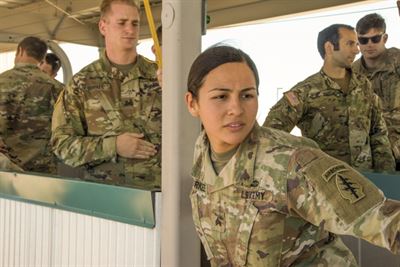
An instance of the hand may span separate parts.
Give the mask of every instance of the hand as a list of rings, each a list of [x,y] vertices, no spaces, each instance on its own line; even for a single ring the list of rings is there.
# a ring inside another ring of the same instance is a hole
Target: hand
[[[156,154],[157,152],[154,145],[142,139],[144,134],[130,133],[124,133],[116,137],[116,146],[117,154],[122,157],[134,159],[147,159]]]

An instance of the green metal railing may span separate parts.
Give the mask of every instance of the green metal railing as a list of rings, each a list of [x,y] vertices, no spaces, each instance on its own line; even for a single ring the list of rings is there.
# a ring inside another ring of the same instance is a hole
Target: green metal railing
[[[390,174],[386,173],[368,172],[363,172],[363,174],[367,177],[378,187],[382,190],[387,198],[396,199],[396,200],[400,200],[400,173],[394,173]]]
[[[44,176],[41,174],[28,173],[30,174],[0,171],[0,197],[42,205],[108,219],[149,228],[155,227],[154,202],[154,198],[155,192],[130,188],[88,182],[80,180],[57,177]]]

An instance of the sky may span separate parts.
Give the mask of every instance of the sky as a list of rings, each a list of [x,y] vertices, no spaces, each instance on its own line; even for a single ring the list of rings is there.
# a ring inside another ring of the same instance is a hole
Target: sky
[[[353,5],[304,15],[292,16],[274,20],[258,21],[246,26],[233,26],[224,28],[207,30],[207,34],[202,37],[202,49],[219,42],[223,42],[238,47],[250,55],[258,68],[260,79],[259,111],[257,117],[258,122],[262,124],[269,110],[281,96],[283,92],[288,90],[297,83],[320,70],[323,62],[318,52],[316,43],[318,32],[330,25],[336,23],[342,23],[354,26],[359,19],[369,13],[377,12],[385,18],[389,37],[387,47],[400,47],[400,19],[397,9],[396,0],[382,0],[360,5]],[[69,57],[75,73],[92,61],[98,59],[98,48],[65,43],[60,45]],[[152,44],[152,40],[142,40],[138,46],[138,52],[151,59],[155,59],[150,48]],[[13,66],[13,54],[7,62],[0,61],[1,67],[6,69]],[[62,72],[56,77],[62,81]]]

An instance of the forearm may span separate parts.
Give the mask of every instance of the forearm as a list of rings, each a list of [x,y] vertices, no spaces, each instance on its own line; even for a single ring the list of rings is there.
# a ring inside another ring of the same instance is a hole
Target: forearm
[[[297,118],[297,113],[295,109],[286,103],[286,99],[281,99],[276,105],[272,107],[268,115],[263,124],[263,126],[277,129],[285,131],[290,133],[292,129],[296,126]]]
[[[61,98],[60,101],[55,106],[55,107],[52,119],[52,130],[51,143],[53,151],[57,157],[67,164],[74,167],[86,164],[94,164],[110,160],[116,156],[116,136],[106,136],[102,135],[96,136],[88,136],[82,121],[79,112],[65,112],[64,103]],[[70,115],[67,118],[66,114]],[[75,110],[79,110],[77,107]]]
[[[53,133],[51,141],[55,155],[66,164],[75,167],[87,164],[95,165],[103,162],[113,160],[116,156],[116,136],[103,137],[101,136],[80,136],[65,129],[58,128]]]
[[[389,140],[386,134],[376,134],[373,136],[371,136],[371,149],[373,160],[373,166],[375,170],[388,171],[394,171],[395,169],[395,161]]]
[[[400,254],[400,201],[387,199],[369,211],[362,216],[347,229],[343,234],[349,234],[358,237],[378,246],[385,248],[396,254]]]

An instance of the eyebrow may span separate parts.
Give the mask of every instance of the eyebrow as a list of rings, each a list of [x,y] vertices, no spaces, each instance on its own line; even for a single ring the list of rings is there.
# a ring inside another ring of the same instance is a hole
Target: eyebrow
[[[210,90],[209,89],[208,93],[216,91],[218,91],[231,92],[232,90],[233,89],[225,88],[214,88]],[[255,90],[257,89],[254,87],[247,87],[249,88],[244,88],[240,90],[241,92]]]
[[[125,22],[131,20],[127,18],[118,18],[117,21],[120,21]],[[135,19],[131,21],[135,22],[140,22],[140,20],[138,19]]]

